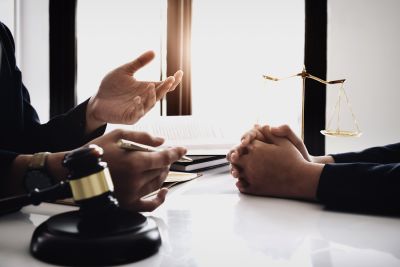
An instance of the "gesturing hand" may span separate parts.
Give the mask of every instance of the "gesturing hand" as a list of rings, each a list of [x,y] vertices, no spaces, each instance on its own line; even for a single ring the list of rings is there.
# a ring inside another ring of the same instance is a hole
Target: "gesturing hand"
[[[175,74],[160,82],[152,81],[139,81],[133,76],[137,71],[149,63],[155,57],[154,52],[148,51],[143,54],[133,61],[123,65],[113,70],[104,77],[97,93],[90,99],[87,110],[87,128],[88,132],[95,129],[105,123],[134,124],[155,105],[156,101],[160,100],[168,92],[174,90],[181,81],[183,75],[183,71],[177,71]]]

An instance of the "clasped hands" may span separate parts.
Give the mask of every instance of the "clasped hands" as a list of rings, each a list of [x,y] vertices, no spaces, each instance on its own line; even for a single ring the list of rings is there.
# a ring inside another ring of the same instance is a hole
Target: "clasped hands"
[[[310,156],[302,140],[286,125],[278,127],[262,126],[256,125],[242,136],[241,143],[230,151],[226,157],[231,164],[231,173],[233,177],[238,179],[236,185],[240,192],[248,194],[301,199],[315,200],[320,175],[324,166],[319,157],[314,157]]]

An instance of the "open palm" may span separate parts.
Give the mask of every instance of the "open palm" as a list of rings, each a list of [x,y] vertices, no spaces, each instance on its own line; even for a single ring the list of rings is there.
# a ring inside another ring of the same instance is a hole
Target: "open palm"
[[[163,81],[139,81],[133,76],[136,72],[150,62],[155,57],[154,52],[148,51],[143,54],[133,61],[116,68],[105,76],[102,81],[99,89],[96,95],[90,99],[89,104],[93,118],[98,121],[111,123],[132,124],[136,122],[154,106],[157,101],[164,97],[166,93],[175,89],[182,79],[183,71],[177,71],[174,76],[169,77]]]

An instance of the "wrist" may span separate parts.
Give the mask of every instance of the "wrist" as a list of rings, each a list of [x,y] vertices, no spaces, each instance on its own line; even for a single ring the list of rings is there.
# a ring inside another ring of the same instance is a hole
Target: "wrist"
[[[298,180],[297,192],[297,196],[304,199],[311,200],[316,200],[317,190],[319,182],[320,176],[324,167],[324,164],[310,162],[306,162],[301,170],[298,174],[300,176]]]
[[[334,160],[332,156],[327,155],[325,156],[311,156],[311,162],[316,163],[326,164],[330,163],[334,163]]]
[[[88,134],[92,132],[98,128],[106,124],[106,122],[97,118],[95,114],[96,104],[95,97],[91,97],[88,102],[86,110],[86,118],[85,133]]]
[[[67,152],[59,152],[55,153],[52,153],[48,155],[46,165],[46,169],[49,174],[53,177],[55,182],[58,182],[66,179],[68,172],[68,171],[62,164],[62,162],[66,153]]]

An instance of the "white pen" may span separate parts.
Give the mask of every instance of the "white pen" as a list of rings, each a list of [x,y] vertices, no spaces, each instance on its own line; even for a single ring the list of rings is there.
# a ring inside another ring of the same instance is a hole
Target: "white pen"
[[[118,142],[118,146],[123,149],[133,151],[142,151],[153,152],[162,151],[162,149],[160,149],[150,146],[142,144],[132,141],[123,139],[119,139]],[[190,158],[186,156],[183,156],[182,158],[177,161],[182,162],[191,162],[194,161]]]

